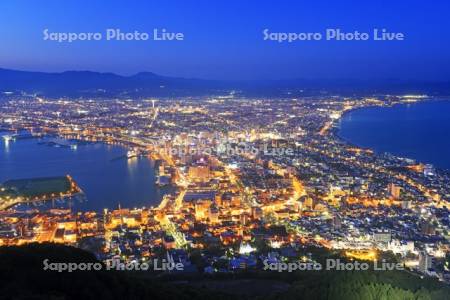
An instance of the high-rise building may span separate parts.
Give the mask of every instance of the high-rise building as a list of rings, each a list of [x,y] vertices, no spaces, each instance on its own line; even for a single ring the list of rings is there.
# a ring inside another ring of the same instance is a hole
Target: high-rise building
[[[429,255],[424,251],[420,251],[419,254],[419,263],[418,267],[419,271],[424,272],[426,272],[432,268],[432,257]]]
[[[434,165],[428,164],[427,163],[424,167],[424,168],[423,172],[425,176],[434,176],[435,172],[435,170],[433,166]]]
[[[339,215],[335,215],[333,218],[332,225],[333,223],[333,228],[338,230],[341,229],[342,225],[342,220],[340,216]]]
[[[391,197],[395,199],[399,199],[401,195],[402,188],[393,183],[390,183],[388,189]]]
[[[429,221],[425,221],[420,224],[421,234],[434,235],[436,233],[436,229],[434,225],[430,222]]]
[[[209,209],[209,213],[208,217],[210,222],[213,223],[218,223],[219,221],[219,209],[214,205],[212,205]]]
[[[251,209],[252,218],[258,220],[262,218],[263,214],[263,212],[261,208],[256,206],[253,206]]]
[[[388,243],[391,241],[392,237],[391,232],[389,231],[379,231],[373,233],[373,238],[374,242],[379,243]]]
[[[195,181],[206,181],[210,179],[210,170],[209,166],[190,166],[189,168],[188,175],[189,173],[189,178]]]

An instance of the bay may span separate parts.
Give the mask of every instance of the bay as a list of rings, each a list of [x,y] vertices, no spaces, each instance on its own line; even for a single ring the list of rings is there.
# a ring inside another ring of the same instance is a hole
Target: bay
[[[17,179],[71,175],[85,193],[86,201],[71,203],[73,209],[84,211],[100,211],[105,208],[114,209],[119,206],[128,208],[157,206],[165,194],[171,191],[171,187],[158,188],[155,184],[154,162],[146,157],[141,157],[128,159],[124,157],[128,151],[125,147],[108,145],[100,143],[81,145],[75,149],[54,147],[38,144],[43,140],[33,139],[26,139],[7,142],[0,138],[0,183],[12,179]]]
[[[399,156],[414,159],[420,162],[433,164],[437,168],[450,169],[450,101],[444,100],[434,100],[404,105],[397,105],[390,107],[369,107],[351,111],[344,115],[339,124],[339,136],[353,144],[363,147],[371,148],[377,152],[387,152]]]

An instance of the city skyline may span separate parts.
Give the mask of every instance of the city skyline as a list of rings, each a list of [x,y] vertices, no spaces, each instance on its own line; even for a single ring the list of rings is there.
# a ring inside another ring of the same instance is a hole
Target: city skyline
[[[0,166],[0,299],[213,299],[448,300],[450,295],[450,67],[450,3],[446,1],[309,1],[167,0],[110,1],[4,0],[0,5]]]

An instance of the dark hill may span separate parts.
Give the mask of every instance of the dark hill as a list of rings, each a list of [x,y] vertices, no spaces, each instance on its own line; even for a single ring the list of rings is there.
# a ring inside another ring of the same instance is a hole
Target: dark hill
[[[31,244],[26,246],[14,247],[0,247],[0,299],[134,299],[230,299],[219,293],[212,293],[201,289],[196,289],[184,286],[178,286],[174,287],[162,282],[148,278],[137,277],[130,273],[117,271],[79,271],[71,272],[43,271],[43,261],[48,258],[50,262],[98,262],[92,254],[76,248],[53,244]]]
[[[402,80],[391,80],[319,79],[262,80],[244,81],[229,81],[194,79],[162,76],[151,72],[143,72],[130,76],[123,76],[111,73],[105,73],[86,71],[69,71],[58,73],[33,72],[4,69],[0,69],[0,93],[5,92],[25,93],[49,97],[97,97],[101,98],[116,97],[164,97],[218,95],[228,94],[232,90],[237,91],[244,96],[271,97],[291,97],[333,94],[350,95],[423,93],[433,95],[450,95],[450,83],[445,81],[439,82],[412,81]]]

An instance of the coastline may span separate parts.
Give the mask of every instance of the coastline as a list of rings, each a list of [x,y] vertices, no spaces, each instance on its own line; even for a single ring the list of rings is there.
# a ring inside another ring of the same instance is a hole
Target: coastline
[[[110,192],[106,193],[102,192],[105,183],[96,184],[92,184],[91,177],[94,176],[75,165],[78,158],[74,157],[69,164],[76,169],[69,173],[75,177],[80,184],[80,188],[84,191],[85,200],[82,202],[98,203],[94,204],[83,205],[78,208],[79,211],[94,211],[101,212],[105,203],[108,208],[112,209],[116,207],[117,203],[121,203],[127,207],[157,207],[162,200],[164,195],[172,193],[173,187],[169,185],[161,187],[155,184],[155,181],[151,179],[156,177],[156,170],[153,165],[151,175],[145,175],[145,178],[151,180],[144,185],[151,185],[155,193],[147,194],[149,188],[139,189],[143,194],[139,197],[134,199],[136,195],[127,200],[123,196],[125,192],[132,189],[132,185],[140,184],[135,181],[136,176],[127,175],[132,169],[125,166],[123,172],[111,179],[115,182],[123,182],[122,176],[126,176],[130,180],[126,179],[127,187],[119,189],[119,195],[123,194],[122,196],[118,196],[108,203],[105,202],[107,198],[111,198],[115,194]],[[11,174],[4,180],[13,180],[25,178],[34,178],[34,175],[24,174],[31,172],[26,171],[23,175],[15,174]],[[97,145],[121,147],[126,152],[133,147],[122,144],[112,145],[102,141]],[[106,159],[108,165],[107,169],[123,169],[122,165],[127,163],[122,161],[118,164],[110,164],[110,160]],[[135,168],[134,172],[148,172],[147,162],[141,162],[139,167]],[[52,168],[53,171],[48,172],[43,176],[57,176],[61,173],[68,174],[67,172],[55,172],[55,168]],[[130,160],[129,165],[136,165],[137,157],[136,158],[124,159],[124,161]],[[36,142],[36,147],[42,147],[54,151],[50,148],[60,148],[43,145],[38,145]],[[85,152],[89,150],[82,150],[84,159],[91,155]],[[156,162],[150,157],[145,155],[145,159],[149,159],[152,163]],[[12,131],[2,131],[0,135],[9,133]],[[67,155],[62,155],[63,158],[67,158]],[[101,169],[104,164],[100,163]],[[100,170],[95,174],[99,175]],[[110,154],[115,158],[114,154]],[[33,140],[38,142],[38,139]],[[81,143],[84,140],[80,139]],[[88,182],[87,187],[85,182]]]
[[[332,137],[338,141],[343,143],[351,147],[355,147],[359,148],[363,150],[371,150],[375,155],[379,155],[388,154],[400,158],[413,160],[419,163],[426,164],[418,158],[404,156],[393,153],[389,151],[384,151],[378,150],[373,147],[364,146],[347,138],[342,135],[342,123],[347,116],[352,113],[366,109],[376,108],[383,109],[390,109],[398,106],[413,105],[417,105],[434,102],[450,102],[450,97],[446,99],[430,97],[423,100],[413,102],[403,103],[395,103],[391,105],[371,105],[360,107],[352,108],[343,112],[339,119],[337,119],[329,132]],[[450,168],[441,167],[432,163],[434,167],[441,170],[450,171]]]

